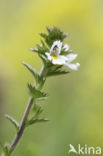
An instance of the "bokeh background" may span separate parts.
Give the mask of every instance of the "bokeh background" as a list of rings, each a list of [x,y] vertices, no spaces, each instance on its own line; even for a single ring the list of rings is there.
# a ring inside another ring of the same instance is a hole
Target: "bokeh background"
[[[41,102],[45,110],[43,116],[49,118],[51,122],[39,124],[32,126],[26,130],[22,139],[13,154],[15,156],[68,156],[69,143],[75,146],[78,144],[92,146],[101,146],[103,150],[103,0],[51,0],[53,1],[45,0],[0,0],[0,142],[4,143],[7,142],[11,142],[15,134],[15,130],[11,123],[4,118],[4,114],[8,113],[20,121],[28,100],[28,96],[26,84],[28,82],[33,82],[33,78],[27,70],[23,66],[20,62],[26,61],[39,70],[42,64],[40,60],[36,54],[29,52],[28,48],[33,47],[38,43],[40,43],[40,39],[39,32],[45,32],[45,26],[56,26],[69,33],[69,37],[65,40],[78,56],[78,61],[81,65],[77,72],[72,71],[70,74],[63,76],[53,77],[47,80],[44,90],[50,95],[47,101]]]

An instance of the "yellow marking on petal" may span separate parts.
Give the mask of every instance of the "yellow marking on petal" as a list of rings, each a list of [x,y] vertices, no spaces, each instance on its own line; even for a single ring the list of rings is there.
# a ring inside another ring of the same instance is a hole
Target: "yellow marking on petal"
[[[58,56],[54,55],[51,55],[51,57],[55,58],[53,59],[58,59]]]

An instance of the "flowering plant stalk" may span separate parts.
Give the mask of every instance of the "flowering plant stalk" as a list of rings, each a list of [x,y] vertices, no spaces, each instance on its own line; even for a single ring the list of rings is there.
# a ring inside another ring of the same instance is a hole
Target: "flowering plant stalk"
[[[25,129],[31,125],[42,122],[46,122],[49,120],[46,118],[41,118],[40,116],[43,110],[43,109],[38,103],[37,104],[38,100],[43,100],[47,99],[47,93],[44,93],[42,90],[46,80],[48,77],[60,75],[70,73],[69,71],[66,71],[62,68],[65,66],[73,70],[77,70],[80,65],[79,63],[72,64],[71,62],[77,57],[77,54],[73,54],[71,49],[70,49],[68,44],[64,44],[63,41],[67,36],[68,35],[64,33],[59,29],[55,27],[49,28],[50,27],[46,27],[48,33],[47,34],[43,33],[40,33],[40,34],[43,39],[42,41],[41,39],[41,45],[37,45],[36,48],[31,48],[29,49],[33,52],[36,52],[38,55],[42,60],[43,64],[42,68],[40,72],[38,72],[28,64],[24,62],[23,63],[23,64],[30,72],[33,76],[35,80],[35,84],[34,85],[30,84],[27,85],[28,87],[29,92],[30,96],[27,106],[20,124],[12,117],[8,115],[5,115],[6,118],[15,126],[16,130],[16,135],[13,140],[11,144],[5,144],[3,147],[1,144],[2,150],[3,148],[3,153],[2,155],[6,156],[10,156],[16,147],[20,140],[23,134]]]

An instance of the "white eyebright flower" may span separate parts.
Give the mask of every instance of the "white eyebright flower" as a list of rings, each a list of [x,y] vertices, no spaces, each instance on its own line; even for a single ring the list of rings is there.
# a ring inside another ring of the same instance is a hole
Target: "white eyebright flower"
[[[55,41],[52,46],[50,50],[50,52],[46,52],[45,54],[47,55],[48,60],[50,60],[53,64],[58,65],[63,65],[68,67],[73,70],[77,70],[80,65],[79,63],[72,64],[71,62],[76,59],[77,55],[78,54],[74,54],[70,53],[69,55],[69,47],[67,44],[63,45],[61,41]],[[65,49],[65,52],[68,52],[68,54],[64,55],[60,55],[62,48]]]

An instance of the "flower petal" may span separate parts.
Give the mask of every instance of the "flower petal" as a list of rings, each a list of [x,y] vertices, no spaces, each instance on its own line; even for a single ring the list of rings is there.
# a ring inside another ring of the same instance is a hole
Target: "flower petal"
[[[76,59],[77,55],[78,54],[68,54],[67,56],[68,60],[68,64],[69,63]]]
[[[51,58],[50,53],[46,52],[45,54],[47,55],[49,61],[50,60],[51,62],[52,58],[52,56]]]
[[[64,63],[59,59],[53,59],[52,62],[54,64],[63,65]]]
[[[57,64],[61,65],[65,63],[65,61],[64,61],[58,57],[56,60],[55,57],[51,56],[50,53],[46,52],[45,54],[47,55],[48,59],[48,60],[52,61],[53,64]]]
[[[67,57],[63,55],[59,55],[59,57],[58,55],[59,59],[63,60],[64,62],[68,61],[68,57]]]
[[[60,41],[55,41],[52,46],[50,50],[50,54],[54,54],[58,56],[60,54],[62,46],[62,42]]]
[[[68,51],[70,47],[68,46],[70,45],[66,44],[62,47],[66,50],[64,51]]]
[[[47,55],[48,59],[48,60],[52,61],[53,65],[54,64],[64,65],[68,60],[69,59],[65,56],[60,55],[56,57],[51,55],[49,54],[51,53],[46,52],[45,54]]]
[[[74,64],[65,64],[65,66],[66,66],[73,70],[77,70],[80,65],[81,64],[78,63]]]
[[[64,56],[58,56],[58,59],[53,58],[52,61],[53,65],[54,64],[64,65],[68,59]]]

